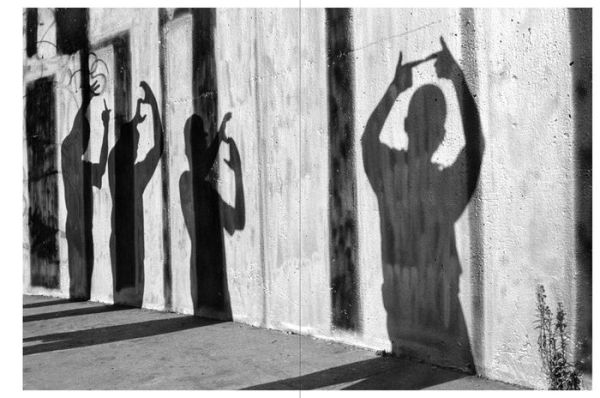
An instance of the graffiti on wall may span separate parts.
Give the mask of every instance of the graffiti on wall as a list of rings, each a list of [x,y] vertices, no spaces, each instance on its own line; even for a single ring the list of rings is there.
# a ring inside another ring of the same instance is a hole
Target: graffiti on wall
[[[32,253],[32,285],[59,289],[57,171],[55,149],[59,143],[66,212],[65,233],[71,298],[90,299],[95,258],[93,233],[94,217],[93,188],[102,189],[102,179],[107,170],[110,198],[112,202],[109,245],[113,283],[113,301],[141,307],[144,293],[144,193],[163,156],[165,142],[159,106],[154,93],[146,82],[139,83],[143,91],[131,116],[131,50],[128,30],[98,42],[91,48],[87,38],[88,9],[25,9],[26,54],[40,64],[40,79],[27,87],[26,100],[30,198],[29,216]],[[214,52],[215,9],[180,9],[174,16],[191,13],[193,22],[193,83],[190,94],[195,107],[183,131],[190,170],[180,176],[180,195],[185,224],[192,244],[190,259],[191,294],[196,310],[204,309],[205,314],[230,314],[224,253],[223,229],[231,234],[245,226],[244,197],[240,155],[234,139],[225,135],[225,127],[232,114],[226,114],[220,128],[216,128],[217,119],[216,70]],[[223,141],[231,154],[225,162],[233,171],[235,182],[235,202],[232,206],[220,198],[217,187],[219,171],[215,159]],[[78,110],[62,142],[56,142],[55,95],[57,91],[72,99]],[[90,106],[96,97],[113,93],[110,110],[105,96],[101,116],[103,130],[99,156],[96,160],[89,159],[91,136],[96,135],[91,129]],[[140,126],[150,122],[154,136],[152,148],[138,161]],[[52,76],[46,78],[45,61],[54,57],[62,59],[60,66]],[[114,123],[114,145],[109,146],[110,122]],[[114,59],[108,63],[97,55],[98,50]],[[150,106],[150,115],[142,115],[141,105]],[[35,195],[41,183],[48,195]],[[34,174],[41,170],[45,171],[42,183]],[[165,303],[171,288],[165,286]]]

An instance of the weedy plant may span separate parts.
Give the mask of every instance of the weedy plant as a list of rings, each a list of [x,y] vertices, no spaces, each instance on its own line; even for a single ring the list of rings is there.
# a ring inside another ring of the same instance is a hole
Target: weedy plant
[[[567,360],[567,348],[569,337],[566,329],[567,325],[565,320],[566,316],[562,303],[558,303],[554,325],[552,324],[553,314],[546,302],[546,295],[543,285],[539,285],[536,292],[538,316],[536,329],[539,329],[538,346],[542,361],[544,371],[549,381],[549,385],[550,390],[580,390],[582,385],[582,376],[572,363]]]

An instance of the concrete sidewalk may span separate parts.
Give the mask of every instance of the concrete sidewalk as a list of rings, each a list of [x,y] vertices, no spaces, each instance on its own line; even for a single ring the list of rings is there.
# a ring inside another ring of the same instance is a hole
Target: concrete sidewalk
[[[516,389],[516,387],[403,359],[376,356],[374,352],[354,347],[276,331],[257,328],[232,322],[213,321],[196,317],[87,302],[71,302],[67,300],[37,296],[23,296],[23,389],[297,389]],[[301,360],[299,354],[300,342],[302,349]]]

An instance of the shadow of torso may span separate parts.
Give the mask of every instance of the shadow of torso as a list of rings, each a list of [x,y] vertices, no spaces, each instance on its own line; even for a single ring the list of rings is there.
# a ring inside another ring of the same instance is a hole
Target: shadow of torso
[[[92,211],[93,207],[92,182],[92,163],[81,159],[86,150],[90,134],[90,125],[81,107],[74,121],[71,131],[63,141],[61,147],[61,167],[63,179],[64,195],[66,210],[65,234],[67,241],[69,278],[70,282],[69,295],[73,298],[89,299],[91,288],[91,278],[93,269],[94,257],[92,235]]]
[[[109,183],[112,202],[110,248],[112,260],[113,284],[113,291],[115,303],[124,303],[135,306],[141,306],[143,300],[144,284],[144,260],[145,256],[144,239],[144,213],[143,194],[150,177],[140,166],[141,162],[136,163],[137,151],[137,143],[133,138],[134,134],[138,134],[135,121],[122,124],[120,136],[108,157]]]
[[[190,279],[192,286],[192,299],[195,311],[202,309],[203,315],[214,315],[223,311],[227,312],[225,306],[224,280],[223,233],[219,213],[220,196],[213,184],[205,179],[207,175],[186,171],[181,175],[179,183],[182,211],[191,242],[190,265]]]
[[[220,319],[231,319],[230,301],[227,284],[226,262],[224,248],[223,224],[221,215],[224,204],[217,189],[218,169],[216,162],[221,142],[221,133],[211,134],[205,131],[203,119],[196,113],[188,118],[184,127],[184,138],[189,170],[183,172],[179,180],[179,189],[182,213],[191,244],[190,263],[190,287],[194,313],[202,316]]]
[[[382,296],[387,315],[387,327],[394,351],[423,357],[423,351],[435,362],[456,366],[458,360],[461,367],[468,368],[472,367],[472,358],[466,326],[458,294],[461,268],[456,248],[454,224],[466,206],[467,191],[464,182],[464,150],[455,164],[445,169],[431,162],[428,157],[413,158],[407,151],[392,149],[380,143],[379,153],[380,172],[376,177],[371,175],[371,182],[378,199],[380,219],[383,275]]]

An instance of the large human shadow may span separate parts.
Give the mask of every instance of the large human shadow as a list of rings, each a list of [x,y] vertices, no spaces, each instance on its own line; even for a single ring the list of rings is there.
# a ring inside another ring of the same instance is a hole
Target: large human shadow
[[[233,139],[225,136],[225,127],[232,114],[228,113],[224,118],[218,132],[214,131],[216,127],[210,126],[211,131],[206,131],[202,117],[194,113],[187,121],[184,128],[185,151],[189,164],[189,170],[182,173],[179,182],[180,197],[183,216],[191,242],[190,268],[191,294],[195,313],[205,316],[228,319],[232,317],[227,282],[223,235],[223,227],[231,236],[237,230],[242,230],[245,225],[245,207],[240,155]],[[226,142],[229,146],[230,157],[225,162],[233,170],[235,177],[235,203],[233,207],[221,198],[216,186],[217,174],[213,167],[222,142]]]
[[[405,126],[408,137],[408,150],[391,149],[380,141],[380,133],[397,97],[412,85],[412,68],[422,61],[403,64],[401,52],[394,79],[368,120],[362,139],[364,168],[378,201],[380,221],[383,276],[382,295],[387,317],[387,328],[393,351],[422,358],[438,364],[473,370],[473,361],[467,328],[458,295],[461,267],[457,252],[454,225],[465,209],[477,186],[484,149],[478,109],[460,68],[441,38],[442,50],[425,59],[436,59],[435,67],[438,77],[448,79],[452,82],[456,92],[464,129],[465,145],[452,165],[442,169],[430,159],[445,136],[446,102],[442,91],[435,85],[423,85],[415,91],[409,103]]]
[[[144,213],[143,194],[157,167],[163,151],[163,130],[157,103],[154,94],[146,82],[142,81],[140,85],[144,91],[144,97],[137,100],[136,112],[132,119],[117,126],[117,134],[114,146],[109,156],[109,182],[112,201],[110,248],[113,279],[113,294],[114,302],[141,307],[144,290]],[[151,107],[153,123],[154,144],[142,161],[136,162],[140,135],[137,126],[144,121],[147,115],[142,116],[140,112],[140,104],[147,104]]]
[[[69,289],[69,298],[89,300],[91,292],[91,280],[93,271],[94,257],[92,234],[93,201],[92,188],[94,186],[100,189],[102,185],[102,177],[106,170],[108,147],[108,125],[110,117],[110,111],[104,102],[105,109],[102,113],[102,118],[104,129],[99,160],[97,164],[81,158],[87,150],[90,139],[90,125],[86,115],[92,98],[97,95],[97,90],[99,85],[96,81],[90,88],[90,96],[85,96],[75,118],[70,132],[64,139],[61,146],[61,161],[65,200],[67,214],[65,228],[68,252],[68,264],[70,284]]]

